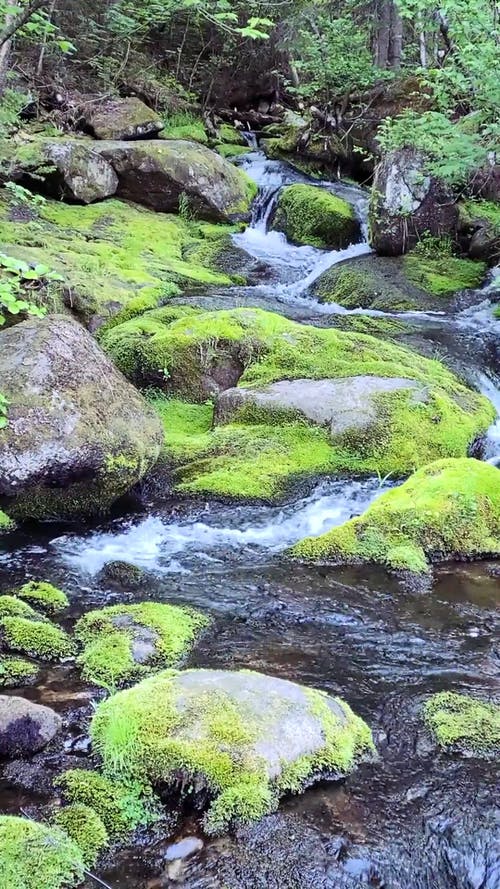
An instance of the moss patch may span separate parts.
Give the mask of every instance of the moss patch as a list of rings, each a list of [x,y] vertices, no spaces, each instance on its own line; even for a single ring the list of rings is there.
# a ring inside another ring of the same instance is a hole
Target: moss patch
[[[9,532],[15,528],[15,523],[11,520],[7,514],[0,509],[0,535]]]
[[[34,664],[21,658],[11,657],[0,657],[0,687],[14,687],[27,685],[32,683],[35,679],[38,673],[38,667]]]
[[[199,634],[209,623],[209,619],[195,610],[152,602],[126,606],[112,606],[87,613],[78,622],[75,628],[76,638],[86,646],[78,659],[85,679],[108,688],[113,688],[165,667],[177,665],[190,649]],[[144,644],[148,653],[146,658]]]
[[[197,687],[196,676],[203,673],[202,684],[212,671],[190,671],[184,674],[169,671],[150,678],[102,703],[93,720],[91,730],[94,747],[101,754],[106,772],[120,780],[140,782],[143,786],[205,785],[211,801],[205,822],[208,832],[220,832],[236,821],[251,822],[276,808],[280,795],[288,791],[301,791],[308,779],[322,773],[344,774],[350,770],[359,756],[373,750],[370,729],[343,702],[337,701],[338,711],[331,710],[325,693],[302,688],[307,703],[301,705],[321,725],[323,741],[307,755],[283,765],[278,781],[269,779],[266,760],[255,752],[259,739],[266,740],[266,719],[270,719],[274,731],[274,722],[292,706],[273,686],[272,707],[265,701],[263,710],[256,709],[254,696],[237,698],[218,682]],[[247,670],[241,674],[243,685],[246,677],[259,676]],[[194,684],[181,681],[190,675],[195,678]],[[299,727],[301,710],[297,716]]]
[[[27,603],[21,600],[14,595],[2,595],[0,598],[0,618],[7,617],[21,617],[33,620],[44,620],[43,616],[39,614]]]
[[[342,199],[319,187],[306,185],[292,185],[284,188],[280,194],[272,226],[273,228],[284,232],[291,241],[321,248],[331,248],[340,249],[359,240],[360,228],[352,206]]]
[[[0,872],[4,889],[67,889],[75,886],[82,882],[84,877],[84,862],[82,853],[74,841],[64,832],[54,825],[50,827],[24,818],[0,815]]]
[[[403,259],[403,269],[409,281],[413,284],[433,295],[446,298],[462,290],[478,288],[484,279],[487,267],[485,263],[448,255],[429,257],[421,255],[417,249],[407,254]]]
[[[34,605],[38,606],[51,615],[63,610],[69,606],[69,601],[65,593],[48,582],[40,582],[32,581],[25,584],[20,588],[15,591],[14,595]]]
[[[461,694],[450,692],[441,692],[432,696],[424,705],[424,718],[427,725],[441,747],[448,751],[456,749],[469,753],[482,754],[492,753],[500,748],[500,707],[495,704],[489,704]]]
[[[73,769],[62,774],[56,781],[57,787],[61,789],[64,800],[73,805],[82,805],[90,807],[97,813],[110,837],[123,837],[133,830],[138,824],[147,822],[148,818],[147,810],[144,803],[140,798],[140,789],[134,781],[127,784],[113,781],[98,773],[81,769]]]
[[[52,823],[70,837],[80,849],[85,866],[89,868],[95,864],[99,855],[108,844],[109,840],[108,833],[101,818],[93,808],[82,804],[74,804],[60,810],[52,819]]]
[[[230,144],[222,143],[224,144],[217,145],[214,150],[220,155],[225,158],[229,158],[243,155],[248,153],[252,150],[249,146],[245,146],[237,144]]]
[[[461,557],[474,558],[500,553],[500,470],[489,464],[472,459],[440,460],[419,470],[402,485],[383,494],[360,516],[316,538],[307,538],[294,546],[289,552],[293,557],[308,561],[329,561],[349,564],[363,562],[379,563],[393,569],[423,573],[428,572],[432,561]]]
[[[63,276],[63,284],[54,282],[42,300],[50,311],[60,310],[64,303],[87,323],[95,317],[101,321],[132,305],[133,313],[157,306],[179,292],[180,286],[225,285],[232,283],[230,277],[185,256],[188,248],[201,244],[207,236],[212,242],[217,235],[224,237],[234,229],[228,226],[206,226],[171,215],[156,213],[115,199],[85,207],[75,206],[48,200],[41,209],[39,219],[22,223],[10,220],[10,209],[7,203],[0,203],[0,243],[2,251],[26,261],[47,265]]]
[[[25,654],[31,657],[47,660],[55,660],[70,656],[74,653],[73,643],[65,631],[51,623],[31,620],[24,617],[11,617],[0,618],[0,637],[3,643],[8,649]]]
[[[160,138],[165,139],[193,141],[207,146],[209,141],[202,118],[185,111],[178,112],[164,116],[164,128],[161,134]]]

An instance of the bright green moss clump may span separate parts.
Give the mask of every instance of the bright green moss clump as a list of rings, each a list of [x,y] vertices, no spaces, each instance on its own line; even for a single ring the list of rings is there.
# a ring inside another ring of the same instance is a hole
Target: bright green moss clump
[[[500,748],[500,707],[495,704],[485,703],[461,694],[450,692],[441,692],[432,696],[424,705],[424,720],[442,748],[448,750],[458,749],[478,754],[493,753]]]
[[[43,616],[38,614],[28,603],[21,600],[13,595],[2,595],[0,598],[0,619],[4,617],[22,617],[34,620],[44,620]]]
[[[15,523],[11,520],[7,514],[0,509],[0,535],[9,531],[13,530],[15,527]]]
[[[31,620],[23,617],[12,616],[0,619],[0,638],[6,647],[11,650],[44,660],[55,660],[70,656],[74,653],[72,641],[65,631],[51,623]]]
[[[273,223],[273,228],[283,231],[291,241],[321,248],[331,248],[340,249],[359,240],[360,227],[352,207],[349,203],[320,187],[299,184],[286,187],[281,191]]]
[[[214,150],[220,155],[225,158],[229,158],[246,154],[251,151],[251,147],[235,144],[230,144],[222,143],[224,144],[217,145]]]
[[[185,111],[182,111],[165,116],[164,120],[165,126],[161,134],[160,138],[164,139],[193,141],[201,144],[208,145],[208,138],[202,118]]]
[[[38,673],[38,667],[34,664],[21,658],[11,657],[0,657],[0,687],[16,687],[30,684],[36,677]]]
[[[75,804],[64,808],[57,812],[52,820],[55,825],[63,831],[76,843],[82,854],[85,866],[89,868],[93,866],[102,850],[108,845],[109,840],[108,833],[101,818],[93,808],[82,804]]]
[[[419,470],[402,485],[383,494],[360,516],[316,538],[307,538],[294,546],[289,552],[294,557],[310,561],[330,561],[342,563],[376,562],[390,568],[422,573],[430,570],[429,562],[459,557],[476,558],[500,553],[500,470],[489,464],[472,459],[440,460]]]
[[[109,688],[114,688],[128,681],[142,677],[155,670],[178,664],[181,658],[186,655],[198,635],[209,624],[209,619],[196,610],[152,602],[144,602],[136,605],[112,606],[87,613],[78,622],[75,628],[76,638],[86,646],[78,661],[82,668],[84,678],[99,685]]]
[[[330,699],[323,693],[248,671],[228,674],[224,671],[194,670],[182,673],[167,671],[115,695],[99,705],[91,727],[94,747],[101,755],[106,773],[120,781],[135,781],[143,786],[184,787],[191,784],[207,790],[209,806],[204,825],[209,832],[220,832],[236,821],[254,821],[276,808],[281,794],[300,791],[320,774],[342,776],[351,770],[360,756],[374,751],[369,727],[342,701]],[[300,738],[302,754],[288,748],[286,731],[290,732],[293,723]]]
[[[461,290],[478,288],[484,279],[486,271],[485,263],[448,255],[433,257],[423,256],[416,250],[407,254],[403,259],[403,269],[408,279],[411,283],[436,296],[443,297],[448,297]]]
[[[65,593],[49,583],[43,582],[30,581],[14,592],[16,596],[32,604],[37,605],[50,614],[54,614],[68,607],[69,603],[68,599]]]
[[[48,826],[23,818],[0,815],[0,872],[1,884],[4,889],[68,889],[82,883],[84,876],[84,860],[81,850],[70,837],[56,826]]]
[[[139,823],[145,823],[148,819],[147,810],[144,803],[140,798],[140,792],[136,783],[132,782],[127,785],[109,779],[98,773],[81,769],[73,769],[62,774],[57,780],[57,785],[61,790],[65,801],[73,805],[83,805],[91,808],[96,812],[110,837],[122,837],[133,830]]]

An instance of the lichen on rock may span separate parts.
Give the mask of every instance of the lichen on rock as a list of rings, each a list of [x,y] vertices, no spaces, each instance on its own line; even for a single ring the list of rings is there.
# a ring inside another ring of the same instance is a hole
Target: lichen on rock
[[[408,571],[420,574],[430,572],[431,562],[464,558],[473,559],[500,554],[500,470],[490,464],[471,459],[449,459],[437,461],[417,471],[402,485],[381,494],[362,515],[316,538],[306,538],[291,548],[289,552],[292,557],[307,561],[330,562],[339,564],[377,563],[391,569]]]
[[[374,749],[370,729],[343,701],[294,683],[249,671],[189,670],[182,672],[168,671],[149,678],[100,704],[92,721],[91,732],[95,748],[102,758],[105,774],[121,782],[134,781],[144,786],[174,792],[194,782],[206,807],[205,826],[208,832],[219,833],[235,823],[255,821],[277,807],[280,796],[287,792],[300,792],[311,783],[322,778],[337,779],[347,776],[361,757],[372,754]]]
[[[493,754],[500,749],[500,706],[494,703],[484,702],[466,695],[453,692],[439,692],[428,699],[424,704],[423,711],[425,723],[442,749],[450,752],[457,751],[478,755]]]
[[[143,602],[139,604],[110,606],[86,613],[76,624],[75,636],[85,647],[78,659],[84,678],[96,684],[109,688],[114,688],[166,667],[177,666],[192,646],[201,632],[209,623],[209,619],[199,612],[192,609],[154,602]]]

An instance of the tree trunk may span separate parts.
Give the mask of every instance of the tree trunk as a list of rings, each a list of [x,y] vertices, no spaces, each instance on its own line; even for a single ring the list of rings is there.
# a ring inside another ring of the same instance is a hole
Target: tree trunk
[[[398,70],[401,66],[401,60],[403,40],[403,21],[396,1],[391,4],[391,62],[391,68]]]
[[[377,15],[378,21],[375,44],[375,64],[379,67],[383,69],[387,68],[389,60],[390,37],[391,31],[391,0],[379,0],[377,7]]]

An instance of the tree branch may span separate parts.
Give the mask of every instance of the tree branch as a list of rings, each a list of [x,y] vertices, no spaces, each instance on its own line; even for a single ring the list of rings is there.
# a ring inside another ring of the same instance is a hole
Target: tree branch
[[[26,6],[15,16],[6,21],[4,28],[0,33],[0,48],[6,43],[15,35],[17,31],[25,25],[36,11],[41,8],[49,5],[50,0],[29,0]]]

